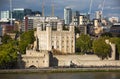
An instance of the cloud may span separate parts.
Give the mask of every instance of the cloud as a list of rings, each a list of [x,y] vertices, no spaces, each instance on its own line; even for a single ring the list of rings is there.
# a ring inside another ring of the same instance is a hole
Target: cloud
[[[119,6],[108,6],[104,8],[106,9],[115,10],[119,10],[120,8]]]
[[[73,10],[77,10],[83,13],[83,12],[87,12],[89,11],[90,1],[91,0],[54,0],[56,15],[58,14],[58,16],[61,15],[59,16],[63,16],[63,9],[68,6],[72,8]],[[48,13],[49,15],[51,12],[50,13],[51,9],[51,4],[53,0],[12,0],[13,2],[13,8],[29,8],[33,10],[40,10],[41,12],[42,1],[46,2],[45,3],[45,8],[46,14]],[[120,13],[116,10],[120,10],[120,0],[105,0],[104,12],[105,14],[112,13],[113,13],[114,10],[114,13]],[[103,0],[93,0],[92,10],[92,14],[93,13],[98,10],[101,10],[102,6]],[[9,0],[0,0],[0,10],[9,10]]]
[[[117,13],[108,13],[107,17],[112,17],[110,16],[119,17],[120,19],[120,15]]]

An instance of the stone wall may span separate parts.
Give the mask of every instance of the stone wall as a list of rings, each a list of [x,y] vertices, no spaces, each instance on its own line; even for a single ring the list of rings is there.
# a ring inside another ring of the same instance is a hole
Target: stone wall
[[[47,51],[39,51],[39,52],[31,50],[27,50],[26,53],[27,54],[22,55],[22,63],[23,61],[22,66],[23,64],[24,68],[29,68],[34,66],[34,67],[38,68],[45,67],[49,67],[49,52]]]
[[[50,24],[48,23],[46,26],[46,30],[42,30],[42,25],[38,27],[37,28],[37,34],[39,46],[39,50],[47,50],[52,51],[52,49],[54,49],[62,52],[63,53],[67,54],[68,53],[75,53],[75,37],[74,26],[72,24],[68,27],[70,27],[69,30],[62,30],[63,25],[62,23],[58,23],[57,28],[57,30],[52,30],[52,28]]]
[[[95,55],[54,55],[53,58],[56,59],[55,61],[53,60],[54,63],[51,64],[54,66],[70,66],[71,64],[72,63],[78,66],[86,66],[84,67],[91,66],[89,67],[94,66],[120,66],[120,61],[105,60],[100,60],[100,58],[99,58]]]

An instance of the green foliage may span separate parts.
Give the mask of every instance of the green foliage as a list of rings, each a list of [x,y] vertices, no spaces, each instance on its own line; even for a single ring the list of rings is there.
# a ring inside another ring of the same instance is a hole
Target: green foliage
[[[20,37],[19,46],[18,45],[19,50],[21,53],[25,53],[26,49],[26,47],[30,44],[31,44],[35,41],[34,32],[35,31],[28,31],[23,33],[22,33]]]
[[[17,49],[13,40],[9,42],[9,43],[1,45],[0,48],[0,68],[12,68],[10,67],[14,65],[10,63],[16,63],[17,59],[17,50],[15,49]]]
[[[0,68],[3,68],[1,69],[6,68],[4,69],[8,68],[12,68],[16,66],[15,65],[17,61],[17,52],[19,51],[21,53],[25,53],[26,49],[26,46],[27,48],[28,44],[32,44],[33,43],[35,39],[34,35],[34,31],[27,31],[29,32],[22,33],[20,37],[20,41],[14,40],[11,39],[10,36],[6,35],[3,36],[2,41],[3,43],[0,47]]]
[[[108,57],[110,53],[111,48],[110,45],[106,44],[105,39],[104,38],[100,38],[93,41],[93,49],[95,54],[103,60],[103,59],[108,58]]]
[[[78,50],[79,48],[81,52],[84,53],[89,52],[92,46],[92,41],[89,35],[87,35],[81,34],[80,36],[76,41],[76,47]]]
[[[34,35],[34,31],[26,31],[28,32],[24,32],[20,37],[20,40],[27,43],[32,44],[33,43],[35,39]]]
[[[11,39],[11,37],[9,35],[5,34],[2,38],[2,40],[1,40],[3,44],[7,44]]]
[[[115,44],[116,44],[117,50],[117,51],[120,55],[120,38],[118,37],[112,37],[114,38],[110,38],[110,41]]]
[[[106,32],[100,35],[103,37],[112,37],[112,34],[108,32]]]
[[[75,33],[80,33],[79,27],[75,27]]]

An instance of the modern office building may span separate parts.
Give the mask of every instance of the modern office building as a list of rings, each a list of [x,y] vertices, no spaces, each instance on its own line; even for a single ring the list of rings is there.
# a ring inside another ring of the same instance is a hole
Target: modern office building
[[[96,19],[97,19],[101,20],[102,18],[102,11],[96,11],[95,18]]]
[[[76,27],[79,25],[79,15],[80,15],[79,11],[74,11],[72,14],[72,21]]]
[[[51,17],[45,16],[47,17],[37,16],[28,16],[24,17],[24,20],[22,22],[22,31],[32,30],[36,28],[37,28],[37,26],[42,24],[44,30],[46,27],[45,27],[47,23],[50,23],[52,27],[52,29],[57,29],[57,27],[56,27],[58,22],[61,21],[61,19],[60,19],[57,17]],[[62,21],[63,21],[64,20],[62,20]]]
[[[0,36],[2,36],[2,27],[0,25]]]
[[[110,17],[109,20],[111,23],[118,23],[119,22],[119,18],[117,17]]]
[[[68,25],[72,22],[72,9],[68,7],[64,8],[64,16],[65,24]]]
[[[33,29],[33,19],[28,19],[27,15],[22,22],[22,31],[34,30]]]
[[[13,18],[15,18],[17,20],[23,20],[24,16],[29,15],[33,14],[32,13],[32,10],[30,9],[20,8],[16,8],[14,9],[13,10]]]
[[[80,34],[86,34],[84,35],[88,34],[88,29],[87,25],[79,25]]]
[[[2,30],[2,35],[12,33],[15,31],[18,31],[19,30],[16,26],[8,24],[3,24],[2,26],[1,24]]]
[[[8,22],[10,18],[10,11],[6,10],[8,11],[1,11],[0,15],[1,13],[1,21],[7,21]]]
[[[80,14],[79,19],[79,25],[87,25],[89,21],[89,15],[87,14]]]
[[[120,34],[120,23],[116,23],[113,25],[112,26],[110,29],[110,34],[111,32],[113,36],[119,36]]]

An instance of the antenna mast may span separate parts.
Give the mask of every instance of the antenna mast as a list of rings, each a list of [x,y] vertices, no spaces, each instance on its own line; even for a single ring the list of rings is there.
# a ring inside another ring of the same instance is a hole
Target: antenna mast
[[[10,24],[11,26],[13,22],[12,21],[12,0],[10,0]]]
[[[52,18],[54,15],[54,0],[52,0]]]
[[[42,0],[42,15],[44,18],[44,0]]]
[[[103,0],[102,9],[101,11],[103,15],[104,6],[105,4],[105,0]]]
[[[88,14],[92,14],[91,13],[92,4],[93,0],[90,0],[90,5],[89,9]]]

